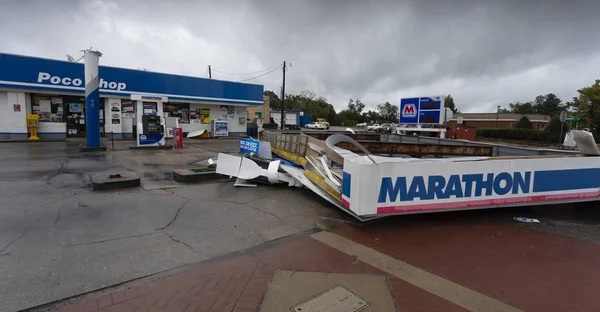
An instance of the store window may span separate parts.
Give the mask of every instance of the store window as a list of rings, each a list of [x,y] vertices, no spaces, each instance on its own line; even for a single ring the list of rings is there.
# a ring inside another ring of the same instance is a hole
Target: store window
[[[32,114],[38,114],[40,122],[65,122],[66,118],[65,101],[64,97],[59,95],[36,94],[32,94],[31,109]]]
[[[166,114],[167,112],[167,117],[175,117],[179,118],[179,123],[190,124],[190,114],[189,103],[178,103],[168,102],[163,104],[163,109]]]
[[[85,136],[85,97],[79,96],[60,95],[40,94],[31,94],[31,108],[32,114],[38,114],[40,122],[66,122],[67,136]],[[100,131],[104,134],[104,126],[103,101],[100,102]]]

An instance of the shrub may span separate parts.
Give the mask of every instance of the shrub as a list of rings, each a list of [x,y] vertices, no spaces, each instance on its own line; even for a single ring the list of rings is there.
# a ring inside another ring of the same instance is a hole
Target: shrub
[[[477,136],[484,137],[506,139],[521,140],[536,141],[545,142],[549,142],[553,143],[558,141],[559,134],[548,131],[535,130],[531,129],[507,129],[485,128],[478,128],[477,131]]]
[[[524,116],[515,124],[515,128],[520,129],[532,129],[533,127],[529,119],[525,116]]]
[[[557,116],[553,116],[547,126],[545,127],[544,131],[547,132],[552,133],[559,134],[561,130],[561,122],[559,117]]]

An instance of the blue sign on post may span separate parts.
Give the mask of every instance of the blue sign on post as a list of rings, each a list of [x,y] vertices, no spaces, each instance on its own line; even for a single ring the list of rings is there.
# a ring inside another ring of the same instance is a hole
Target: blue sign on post
[[[431,97],[409,98],[400,99],[400,124],[443,124],[442,112],[444,109],[444,96],[433,96]]]
[[[400,123],[418,124],[419,100],[419,98],[407,98],[405,99],[401,99],[400,106]]]
[[[259,150],[260,141],[249,138],[241,138],[240,141],[240,152],[244,154],[258,154]]]

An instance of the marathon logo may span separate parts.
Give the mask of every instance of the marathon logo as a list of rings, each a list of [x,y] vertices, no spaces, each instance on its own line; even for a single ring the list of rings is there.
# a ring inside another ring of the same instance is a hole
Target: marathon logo
[[[475,197],[512,194],[522,194],[530,192],[531,180],[531,172],[516,172],[512,173],[504,172],[496,174],[492,173],[484,174],[474,174],[452,175],[448,178],[438,175],[434,175],[425,177],[421,176],[416,176],[409,182],[406,177],[397,177],[394,182],[391,177],[383,177],[381,182],[378,203],[412,201],[415,199],[425,200]]]
[[[159,96],[145,95],[141,95],[141,99],[144,100],[153,100],[162,101],[163,99],[163,97]]]
[[[407,118],[417,117],[416,116],[416,106],[413,104],[406,104],[403,109],[402,112],[402,117]]]
[[[50,83],[55,85],[59,85],[80,87],[83,83],[82,79],[78,78],[62,77],[57,76],[53,76],[49,73],[43,72],[39,72],[37,82],[40,83]],[[103,89],[116,90],[118,91],[125,90],[127,86],[125,82],[110,82],[99,79],[99,88]]]

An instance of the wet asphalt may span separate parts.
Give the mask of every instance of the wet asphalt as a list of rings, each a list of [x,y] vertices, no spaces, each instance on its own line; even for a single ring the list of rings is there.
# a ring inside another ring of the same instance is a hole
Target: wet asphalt
[[[131,141],[115,141],[115,149],[102,153],[81,154],[78,150],[83,141],[66,142],[0,143],[2,162],[0,169],[0,294],[0,311],[13,311],[29,308],[195,263],[254,246],[276,238],[272,233],[292,234],[324,226],[348,218],[343,213],[306,190],[263,186],[251,189],[234,188],[232,183],[179,184],[171,179],[172,169],[189,167],[188,163],[198,159],[214,156],[219,151],[237,151],[239,141],[230,139],[188,143],[184,150],[128,150]],[[91,191],[90,180],[92,175],[115,173],[134,170],[141,178],[141,188],[99,192]]]
[[[272,233],[299,233],[353,221],[350,217],[306,190],[276,186],[260,186],[256,188],[234,188],[231,182],[192,184],[178,184],[171,177],[172,169],[189,168],[188,163],[198,159],[215,156],[218,151],[233,152],[238,150],[238,140],[187,141],[184,150],[128,150],[131,141],[115,141],[115,149],[102,153],[81,154],[78,150],[83,141],[36,143],[0,143],[0,200],[0,311],[14,311],[38,306],[128,281],[155,275],[251,248],[277,238]],[[370,222],[388,223],[397,226],[427,224],[431,221],[450,222],[467,218],[487,222],[501,222],[530,229],[574,238],[593,244],[600,244],[600,213],[598,202],[564,205],[522,207],[390,217]],[[93,192],[90,187],[90,177],[96,174],[118,173],[131,170],[141,177],[142,187],[115,191]],[[514,217],[538,218],[541,223],[523,223],[515,221]]]

